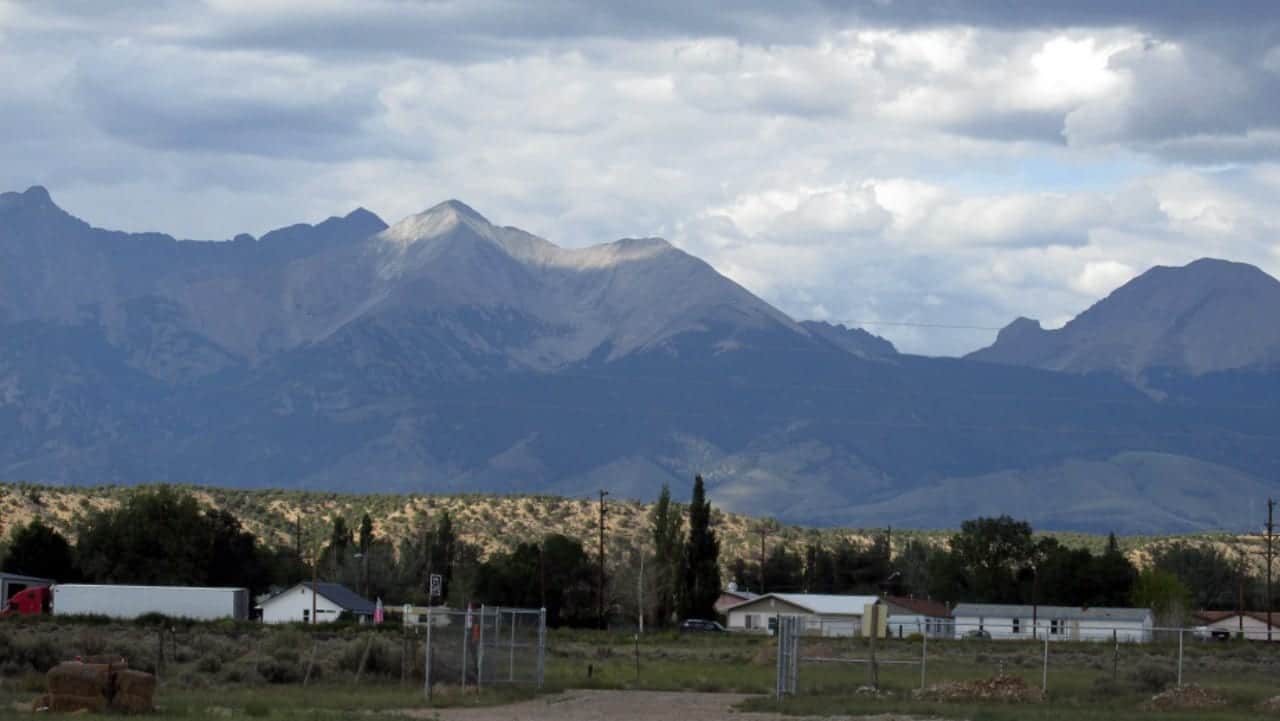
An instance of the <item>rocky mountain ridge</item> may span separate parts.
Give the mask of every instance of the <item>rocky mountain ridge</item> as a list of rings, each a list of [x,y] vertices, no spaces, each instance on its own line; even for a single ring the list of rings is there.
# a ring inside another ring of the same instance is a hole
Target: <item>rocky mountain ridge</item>
[[[680,492],[701,472],[721,508],[825,525],[941,525],[962,508],[973,516],[1014,508],[1040,528],[1140,533],[1254,526],[1257,520],[1245,501],[1274,486],[1280,376],[1266,367],[1171,366],[1148,369],[1140,389],[1121,372],[1065,372],[979,359],[925,358],[897,353],[889,343],[861,330],[793,320],[697,259],[659,239],[628,239],[567,250],[523,230],[495,225],[461,202],[450,200],[389,226],[367,210],[226,242],[179,241],[161,234],[128,234],[96,229],[60,210],[42,188],[0,195],[0,478],[63,484],[170,482],[340,491],[554,493],[577,497],[604,487],[621,497],[651,499],[664,482]],[[1024,322],[1010,334],[1038,338]]]

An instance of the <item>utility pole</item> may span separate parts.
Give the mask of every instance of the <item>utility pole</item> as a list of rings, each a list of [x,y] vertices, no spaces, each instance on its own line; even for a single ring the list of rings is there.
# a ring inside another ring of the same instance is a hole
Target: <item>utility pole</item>
[[[644,574],[645,556],[643,546],[640,551],[640,569],[637,581],[637,598],[638,620],[638,633],[644,634],[644,620],[645,612],[643,599],[644,595]]]
[[[756,531],[760,536],[759,586],[759,593],[763,595],[766,591],[765,586],[766,544],[766,538],[774,532],[770,524],[763,522]]]
[[[602,488],[599,492],[599,566],[598,607],[600,624],[602,629],[607,628],[605,593],[605,522],[606,512],[605,497],[610,493]]]
[[[1272,607],[1273,603],[1272,584],[1273,544],[1274,529],[1273,514],[1276,503],[1275,499],[1269,498],[1267,502],[1268,512],[1268,518],[1266,526],[1267,534],[1266,559],[1266,605],[1267,641],[1272,641]]]
[[[318,550],[313,560],[312,567],[313,573],[312,584],[311,613],[310,620],[313,625],[317,623],[317,600],[318,570],[321,554]]]

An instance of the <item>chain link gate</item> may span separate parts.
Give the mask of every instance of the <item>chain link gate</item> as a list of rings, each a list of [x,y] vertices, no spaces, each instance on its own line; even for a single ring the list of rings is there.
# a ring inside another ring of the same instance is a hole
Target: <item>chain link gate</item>
[[[546,638],[545,609],[525,609],[482,606],[478,609],[458,610],[435,608],[427,609],[414,620],[426,626],[424,692],[430,700],[433,686],[443,684],[482,688],[487,684],[531,685],[541,689],[544,681]]]
[[[777,616],[775,624],[778,640],[776,688],[776,697],[780,699],[787,695],[795,695],[797,689],[799,665],[799,643],[801,632],[801,618],[796,616]]]

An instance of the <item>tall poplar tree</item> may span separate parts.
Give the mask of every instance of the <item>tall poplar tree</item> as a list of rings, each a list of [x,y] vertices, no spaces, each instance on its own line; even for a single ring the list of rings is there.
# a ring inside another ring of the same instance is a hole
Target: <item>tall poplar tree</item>
[[[689,512],[689,532],[684,555],[684,573],[685,581],[680,598],[681,617],[686,618],[714,619],[714,605],[721,592],[721,582],[718,562],[719,542],[711,525],[711,507],[705,496],[704,482],[701,475],[696,475]]]
[[[684,546],[683,531],[683,513],[678,503],[672,502],[669,487],[664,484],[657,502],[650,512],[651,533],[654,546],[654,563],[650,578],[656,601],[654,612],[656,625],[664,626],[670,622],[677,609],[677,589],[682,579]]]

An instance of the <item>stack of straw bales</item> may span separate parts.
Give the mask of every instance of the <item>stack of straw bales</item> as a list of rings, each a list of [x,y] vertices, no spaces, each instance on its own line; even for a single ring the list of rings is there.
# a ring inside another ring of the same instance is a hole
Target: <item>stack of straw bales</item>
[[[155,675],[128,669],[127,662],[120,656],[62,663],[50,670],[47,675],[48,695],[36,701],[36,706],[42,706],[53,712],[69,712],[86,711],[95,713],[110,710],[138,713],[154,710]]]

